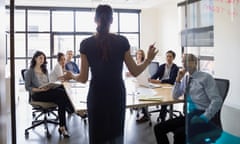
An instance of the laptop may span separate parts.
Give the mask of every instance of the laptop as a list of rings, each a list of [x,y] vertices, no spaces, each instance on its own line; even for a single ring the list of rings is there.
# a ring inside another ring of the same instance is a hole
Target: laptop
[[[160,88],[161,87],[160,84],[155,84],[148,82],[148,78],[150,78],[150,76],[148,68],[146,68],[140,75],[136,77],[136,80],[139,85],[144,87],[151,88]]]

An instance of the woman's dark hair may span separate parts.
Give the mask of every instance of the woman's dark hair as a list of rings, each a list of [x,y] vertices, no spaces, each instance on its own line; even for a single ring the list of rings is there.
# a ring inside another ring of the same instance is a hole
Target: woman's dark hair
[[[60,61],[62,56],[63,56],[65,55],[61,52],[60,51],[57,55],[57,61],[59,62]]]
[[[44,56],[44,62],[41,66],[41,68],[42,72],[46,74],[47,72],[47,65],[46,56],[43,52],[39,51],[36,51],[33,56],[32,60],[31,61],[30,68],[34,68],[36,64],[36,58],[42,55]]]
[[[109,32],[110,24],[112,23],[113,17],[112,18],[113,12],[111,6],[107,5],[100,5],[96,8],[95,17],[95,22],[98,22],[97,31],[97,36],[96,34],[97,40],[97,47],[99,47],[101,49],[102,53],[102,58],[105,60],[109,59],[108,58],[108,51],[110,46],[110,42],[109,37],[110,37]]]

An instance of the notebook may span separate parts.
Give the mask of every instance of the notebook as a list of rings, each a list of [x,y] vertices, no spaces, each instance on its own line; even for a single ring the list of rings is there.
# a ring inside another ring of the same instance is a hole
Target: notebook
[[[140,75],[136,77],[137,83],[141,86],[149,88],[160,88],[161,87],[160,84],[155,84],[148,82],[148,78],[150,78],[150,75],[148,69],[146,68]]]
[[[163,98],[163,96],[147,96],[141,95],[143,96],[139,96],[138,100],[141,101],[161,101]]]
[[[51,82],[40,86],[39,88],[48,88],[53,89],[61,86],[62,85],[60,81],[55,81],[57,82]]]

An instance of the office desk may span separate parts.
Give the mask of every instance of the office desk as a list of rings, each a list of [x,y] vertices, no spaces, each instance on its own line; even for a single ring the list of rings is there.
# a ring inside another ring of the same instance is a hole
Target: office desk
[[[139,86],[136,82],[133,81],[133,79],[127,79],[129,80],[125,80],[126,93],[126,107],[129,108],[133,108],[149,106],[163,105],[168,104],[170,105],[170,109],[173,109],[172,104],[181,103],[185,101],[182,99],[178,100],[174,100],[172,97],[171,93],[172,89],[172,86],[168,84],[161,84],[161,88],[152,88],[154,89]],[[76,112],[77,113],[81,113],[86,111],[87,109],[86,102],[88,90],[89,88],[89,84],[84,84],[73,82],[64,82],[63,84],[67,93],[68,96]],[[146,101],[139,100],[139,98],[144,96],[145,97],[149,96],[154,97],[161,97],[160,100],[152,100],[154,101],[148,100],[144,100]]]

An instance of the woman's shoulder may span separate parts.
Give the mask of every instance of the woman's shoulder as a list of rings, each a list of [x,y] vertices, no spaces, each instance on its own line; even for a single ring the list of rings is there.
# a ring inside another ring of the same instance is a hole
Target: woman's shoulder
[[[127,41],[127,38],[124,36],[123,35],[111,34],[112,37],[119,40],[123,41]]]
[[[82,40],[85,41],[91,41],[95,39],[95,35],[94,35],[87,37],[84,39]]]
[[[30,69],[27,69],[24,75],[29,78],[32,77],[36,76],[35,75],[34,70],[33,68],[28,68]]]
[[[34,69],[32,68],[30,68],[26,70],[26,73],[29,74],[34,72]]]
[[[95,42],[95,36],[94,35],[89,37],[88,37],[82,40],[82,42],[80,44],[81,47],[85,47],[85,46],[93,43],[94,40]]]

